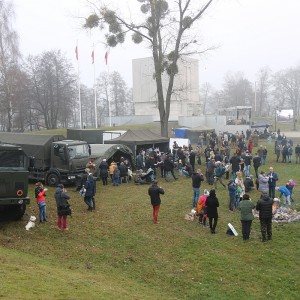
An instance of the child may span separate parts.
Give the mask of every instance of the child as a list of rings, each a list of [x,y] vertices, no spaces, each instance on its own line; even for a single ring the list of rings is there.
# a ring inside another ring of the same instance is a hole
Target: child
[[[37,200],[37,203],[39,207],[39,214],[40,224],[47,221],[46,210],[46,200],[45,198],[47,189],[45,189],[43,188],[43,184],[40,182],[38,182],[34,185],[36,186],[35,191],[35,196]]]
[[[183,166],[182,161],[183,160],[179,159],[178,163],[178,167],[177,165],[178,169],[179,175],[182,176],[182,172]]]
[[[205,188],[204,193],[201,197],[200,195],[200,197],[197,204],[197,212],[199,216],[199,223],[204,225],[203,226],[203,227],[207,227],[206,226],[207,213],[206,200],[209,195],[209,193]]]
[[[294,199],[292,197],[293,190],[295,185],[295,182],[291,179],[287,182],[286,187],[289,191],[290,192],[290,196],[291,202],[294,202]]]

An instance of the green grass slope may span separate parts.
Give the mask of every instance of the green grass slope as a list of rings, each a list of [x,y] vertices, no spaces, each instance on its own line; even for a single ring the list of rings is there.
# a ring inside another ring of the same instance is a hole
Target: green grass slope
[[[28,216],[18,222],[0,222],[0,241],[1,281],[0,298],[5,299],[247,299],[299,299],[300,241],[300,222],[285,224],[273,224],[273,241],[266,243],[260,243],[260,228],[258,219],[254,220],[250,240],[245,243],[241,237],[230,237],[226,235],[227,224],[231,222],[241,234],[241,229],[238,212],[228,213],[228,191],[221,186],[216,190],[220,203],[217,235],[210,234],[209,230],[200,226],[197,221],[186,221],[183,216],[191,210],[192,187],[190,179],[180,177],[178,181],[166,182],[159,178],[160,185],[165,189],[159,217],[161,223],[155,226],[150,219],[152,211],[147,193],[148,185],[138,186],[131,183],[115,187],[97,182],[96,211],[89,212],[78,192],[72,186],[68,189],[74,215],[68,219],[70,232],[62,232],[56,229],[57,219],[53,187],[47,193],[47,205],[48,223],[39,225],[27,232],[24,227],[30,214],[38,216],[38,210],[33,197],[33,184],[31,184],[31,195],[32,202],[28,208]],[[299,165],[275,163],[273,146],[269,145],[269,154],[267,158],[267,165],[260,168],[266,170],[271,164],[280,176],[279,184],[285,184],[288,179],[293,178],[296,182],[294,208],[299,209],[300,205],[299,188]],[[259,192],[253,191],[249,194],[255,203],[259,196]],[[209,187],[205,182],[201,187],[201,191]]]

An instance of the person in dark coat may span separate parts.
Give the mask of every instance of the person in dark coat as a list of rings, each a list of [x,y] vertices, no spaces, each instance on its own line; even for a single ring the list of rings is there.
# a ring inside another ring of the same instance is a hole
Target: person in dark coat
[[[257,179],[259,175],[258,174],[258,168],[260,167],[261,163],[261,159],[257,153],[255,153],[255,155],[253,159],[253,164],[256,176]]]
[[[238,209],[239,209],[241,213],[241,218],[240,216],[242,226],[242,230],[243,240],[249,240],[251,229],[252,220],[254,219],[254,216],[252,211],[255,207],[254,203],[251,200],[248,194],[244,194],[242,198],[242,201],[239,202]]]
[[[192,206],[195,208],[197,205],[198,201],[200,197],[200,190],[201,182],[204,181],[204,177],[201,170],[199,168],[194,174],[193,172],[192,179],[193,194],[192,201]]]
[[[158,215],[160,207],[161,202],[160,195],[165,193],[163,189],[160,187],[158,187],[158,183],[157,181],[153,181],[152,185],[148,190],[148,195],[150,196],[151,204],[153,208],[153,220],[154,224],[158,224]]]
[[[240,167],[240,161],[241,161],[239,157],[238,157],[236,153],[234,153],[229,162],[230,162],[231,166],[232,173],[234,177],[236,176],[236,172],[238,172]]]
[[[62,184],[58,184],[54,196],[56,201],[57,207],[58,221],[57,225],[59,230],[68,230],[67,223],[67,214],[65,213],[65,209],[68,205],[68,201],[70,198],[70,197],[67,193]]]
[[[103,183],[103,185],[107,185],[108,183],[107,179],[108,177],[109,166],[106,160],[107,159],[103,159],[100,164],[99,166],[100,172],[100,177]]]
[[[272,239],[272,208],[274,201],[266,194],[268,193],[263,193],[260,199],[257,203],[256,208],[259,212],[259,217],[260,221],[262,238],[262,242],[265,242]]]
[[[245,191],[247,193],[254,189],[254,185],[253,176],[251,175],[247,177],[246,177],[244,181]]]
[[[216,198],[216,193],[214,189],[212,189],[209,194],[209,195],[206,200],[207,211],[207,215],[209,219],[209,223],[210,229],[212,234],[215,234],[216,232],[215,230],[217,225],[218,217],[218,212],[217,208],[219,207],[219,202],[217,196]]]
[[[164,163],[164,168],[165,180],[169,182],[170,180],[170,173],[171,173],[175,181],[176,180],[178,179],[175,177],[174,170],[174,164],[170,157],[170,155],[169,155],[165,158]]]
[[[95,209],[95,198],[94,198],[96,191],[96,185],[94,177],[93,177],[91,173],[88,177],[86,182],[84,186],[86,190],[84,201],[87,205],[88,206],[88,210],[91,210]]]
[[[269,182],[268,180],[269,186],[269,197],[274,199],[275,197],[275,192],[276,182],[278,181],[278,177],[277,173],[274,172],[273,167],[270,167],[269,169],[269,173],[267,175],[269,178]]]
[[[196,156],[194,151],[192,149],[189,156],[189,159],[193,172],[195,171],[195,160]]]
[[[128,169],[126,165],[125,166],[124,162],[121,162],[120,165],[119,169],[120,171],[120,182],[127,183],[128,181]]]

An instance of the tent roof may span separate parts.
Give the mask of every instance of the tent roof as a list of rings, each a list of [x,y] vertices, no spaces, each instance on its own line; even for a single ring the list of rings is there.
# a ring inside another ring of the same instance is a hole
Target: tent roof
[[[149,129],[131,130],[129,129],[128,131],[119,137],[116,138],[108,141],[105,141],[106,144],[114,143],[123,144],[134,144],[139,145],[156,143],[160,143],[169,142],[169,138],[163,137]]]
[[[250,126],[253,128],[262,127],[269,127],[272,125],[270,124],[269,124],[264,121],[259,121]]]
[[[90,144],[91,150],[91,156],[95,158],[99,158],[99,157],[103,158],[107,158],[112,155],[118,150],[122,150],[121,151],[129,154],[132,155],[132,151],[127,146],[120,144]]]
[[[215,129],[208,127],[204,125],[200,125],[200,126],[189,129],[189,131],[196,132],[207,131],[211,131]]]

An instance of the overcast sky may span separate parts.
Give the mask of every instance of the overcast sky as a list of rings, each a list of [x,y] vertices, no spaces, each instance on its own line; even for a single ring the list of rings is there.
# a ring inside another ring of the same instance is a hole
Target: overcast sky
[[[275,72],[279,70],[300,65],[300,39],[299,35],[300,21],[300,0],[215,0],[209,8],[203,20],[198,23],[205,44],[219,46],[216,50],[210,52],[199,59],[200,84],[207,82],[211,83],[215,88],[221,88],[226,73],[242,71],[250,81],[254,82],[260,68],[268,66]],[[14,3],[16,15],[16,29],[20,38],[20,50],[25,57],[30,54],[34,55],[53,49],[61,49],[74,65],[75,70],[77,70],[77,62],[75,58],[75,47],[78,42],[79,56],[79,67],[81,82],[91,88],[94,81],[94,70],[91,61],[91,52],[95,43],[95,64],[96,76],[102,71],[118,71],[130,87],[132,86],[132,59],[137,58],[151,56],[151,52],[145,47],[135,45],[129,42],[119,47],[110,50],[107,67],[104,59],[105,49],[103,33],[96,31],[92,33],[84,31],[80,27],[83,22],[82,17],[87,16],[90,11],[86,0],[10,0]],[[121,10],[128,11],[131,6],[131,12],[138,11],[140,3],[135,0],[113,0],[107,1],[118,7],[124,5]]]

